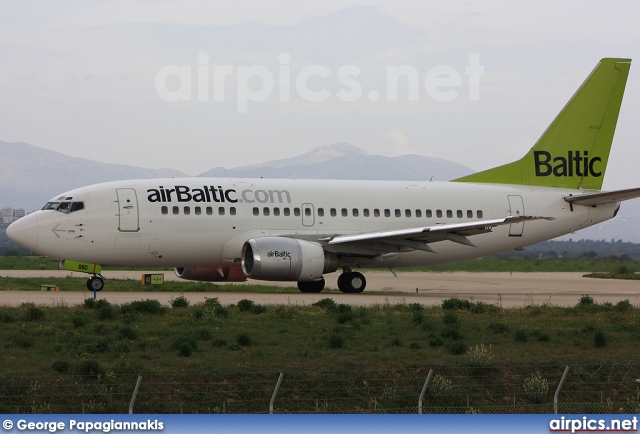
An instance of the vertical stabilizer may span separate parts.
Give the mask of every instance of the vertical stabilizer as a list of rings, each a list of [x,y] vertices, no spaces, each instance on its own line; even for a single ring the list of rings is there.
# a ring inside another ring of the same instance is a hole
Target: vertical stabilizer
[[[577,188],[600,190],[602,185],[630,66],[631,59],[604,58],[600,62],[528,153],[518,161],[454,180],[460,182],[500,183],[556,187]]]

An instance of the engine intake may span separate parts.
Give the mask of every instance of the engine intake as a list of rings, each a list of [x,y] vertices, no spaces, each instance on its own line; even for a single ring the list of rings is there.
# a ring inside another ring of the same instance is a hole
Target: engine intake
[[[322,274],[336,271],[338,264],[338,259],[336,255],[324,251],[323,247],[319,243],[281,237],[262,237],[248,240],[243,246],[241,258],[242,270],[248,278],[263,280],[286,281],[313,281],[321,279]]]

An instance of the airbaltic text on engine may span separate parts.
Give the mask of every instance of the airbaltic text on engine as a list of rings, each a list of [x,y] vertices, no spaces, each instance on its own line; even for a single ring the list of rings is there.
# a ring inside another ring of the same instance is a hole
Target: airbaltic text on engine
[[[186,202],[195,202],[236,203],[240,202],[251,203],[291,203],[291,196],[289,190],[256,190],[246,189],[238,192],[234,189],[226,189],[221,186],[202,186],[202,188],[191,188],[187,186],[175,186],[171,188],[160,187],[152,189],[146,189],[148,194],[147,198],[149,202],[153,202],[170,203],[176,201],[181,203]]]
[[[580,151],[568,151],[566,158],[559,156],[552,158],[551,153],[544,151],[534,151],[535,167],[536,176],[548,176],[552,174],[557,177],[570,176],[589,176],[598,177],[602,176],[602,172],[595,172],[594,167],[596,162],[601,163],[601,157],[596,157],[589,159],[588,152],[585,150],[582,156]]]

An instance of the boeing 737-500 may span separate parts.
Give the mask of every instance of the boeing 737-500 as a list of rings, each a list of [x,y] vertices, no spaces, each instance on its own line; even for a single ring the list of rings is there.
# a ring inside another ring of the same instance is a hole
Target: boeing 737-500
[[[78,269],[90,274],[87,287],[100,291],[105,284],[100,272],[102,266],[174,267],[177,275],[185,279],[208,281],[243,281],[249,279],[276,281],[296,281],[301,292],[320,292],[325,286],[324,275],[342,269],[336,284],[343,293],[359,293],[366,288],[365,276],[353,269],[411,267],[471,259],[515,249],[567,234],[615,217],[622,201],[640,196],[640,188],[607,192],[601,190],[631,61],[627,59],[606,58],[601,61],[528,153],[520,160],[448,182],[355,181],[194,178],[130,180],[103,183],[71,190],[49,200],[42,209],[15,221],[6,231],[11,240],[33,251],[67,263],[80,264]]]

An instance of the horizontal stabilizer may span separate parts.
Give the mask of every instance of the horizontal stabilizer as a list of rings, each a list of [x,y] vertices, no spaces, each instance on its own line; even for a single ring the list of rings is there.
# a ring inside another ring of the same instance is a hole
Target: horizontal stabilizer
[[[574,196],[570,196],[564,197],[564,200],[572,204],[591,206],[600,205],[628,200],[640,197],[640,188],[635,188],[631,189],[628,189],[609,192],[604,192]]]

